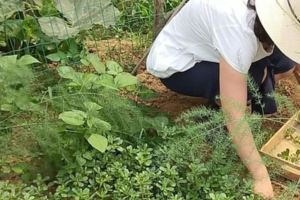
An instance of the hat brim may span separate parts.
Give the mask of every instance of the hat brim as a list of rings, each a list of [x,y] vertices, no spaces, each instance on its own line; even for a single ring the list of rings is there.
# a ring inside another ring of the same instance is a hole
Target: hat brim
[[[283,53],[294,61],[300,64],[300,24],[293,15],[286,0],[256,0],[256,10],[262,24],[269,35],[276,45]]]

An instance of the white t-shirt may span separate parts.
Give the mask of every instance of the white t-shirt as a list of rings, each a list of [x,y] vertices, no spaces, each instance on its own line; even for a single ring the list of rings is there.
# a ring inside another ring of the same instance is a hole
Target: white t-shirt
[[[253,29],[256,13],[247,7],[247,0],[190,0],[182,9],[163,29],[156,39],[151,49],[147,59],[147,70],[154,75],[161,78],[166,78],[177,72],[183,72],[193,67],[197,62],[208,61],[219,63],[220,58],[222,55],[231,66],[236,70],[246,75],[252,62],[256,61],[270,55],[263,49],[262,45],[255,36]]]

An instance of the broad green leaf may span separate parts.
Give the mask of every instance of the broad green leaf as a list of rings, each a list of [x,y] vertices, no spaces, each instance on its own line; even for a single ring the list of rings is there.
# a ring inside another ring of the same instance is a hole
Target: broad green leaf
[[[64,112],[59,115],[59,119],[63,120],[66,124],[77,126],[80,126],[84,124],[86,116],[86,113],[83,112],[78,110],[74,110],[72,111],[68,111]]]
[[[81,30],[84,29],[88,29],[94,24],[98,24],[107,27],[115,25],[117,19],[120,14],[119,10],[115,8],[110,0],[91,0],[87,1],[77,0],[56,0],[57,9],[64,15],[73,26],[77,27]]]
[[[90,127],[94,127],[99,129],[104,132],[106,131],[110,131],[112,127],[111,126],[109,123],[98,118],[92,117],[88,119],[87,122],[88,126]]]
[[[57,70],[59,74],[62,78],[69,79],[73,79],[76,73],[76,72],[72,67],[66,66],[62,66],[63,67],[59,67]]]
[[[101,0],[101,3],[97,0],[81,1],[83,0],[56,0],[56,7],[61,14],[67,19],[67,21],[63,19],[56,17],[45,17],[39,18],[39,22],[42,30],[45,34],[51,37],[56,37],[63,40],[72,37],[76,35],[81,31],[90,29],[93,25],[98,24],[107,27],[115,25],[116,20],[117,20],[120,13],[112,4],[111,0]]]
[[[121,88],[129,86],[135,85],[139,82],[138,81],[137,77],[134,76],[129,73],[125,72],[119,74],[115,77],[114,81],[118,88]]]
[[[106,151],[108,144],[108,140],[104,137],[98,134],[93,134],[87,138],[88,143],[93,147],[99,151],[103,153]]]
[[[90,102],[84,102],[84,105],[88,110],[95,111],[101,110],[103,107],[97,104],[98,103]]]
[[[98,55],[94,54],[88,54],[86,58],[92,65],[98,73],[102,74],[105,73],[106,69],[105,65],[104,64],[100,62],[100,57],[99,59]]]
[[[40,106],[37,104],[30,102],[30,98],[28,101],[28,102],[16,101],[16,106],[17,104],[18,108],[24,111],[40,111]]]
[[[61,57],[59,53],[52,53],[54,54],[50,54],[45,57],[50,60],[55,62],[59,62],[61,59]]]
[[[87,89],[91,89],[92,87],[99,78],[99,76],[95,74],[89,73],[84,73],[81,80],[81,86]]]
[[[30,65],[36,63],[40,63],[40,61],[30,55],[25,55],[21,57],[17,62],[17,63],[19,66],[23,66]]]
[[[108,72],[106,73],[113,75],[117,75],[122,72],[123,72],[123,69],[117,62],[113,61],[108,61],[106,62],[106,66],[108,70]]]
[[[112,75],[106,74],[102,74],[98,80],[97,80],[95,84],[97,84],[94,86],[98,86],[99,85],[110,89],[117,90],[118,90],[118,89],[115,84],[114,81],[114,77]]]
[[[88,65],[90,64],[88,60],[83,58],[83,59],[80,60],[81,63],[86,66],[90,66]]]
[[[9,18],[15,13],[19,11],[22,11],[23,7],[22,1],[20,0],[0,0],[0,22],[2,22],[6,19]]]
[[[65,20],[57,17],[42,17],[38,19],[42,31],[48,36],[52,37],[56,37],[61,40],[64,40],[72,37],[78,34],[80,30],[77,28],[70,27]]]
[[[13,66],[17,64],[17,55],[13,55],[11,56],[6,56],[0,57],[0,69],[1,67],[4,68],[11,68],[11,66]]]

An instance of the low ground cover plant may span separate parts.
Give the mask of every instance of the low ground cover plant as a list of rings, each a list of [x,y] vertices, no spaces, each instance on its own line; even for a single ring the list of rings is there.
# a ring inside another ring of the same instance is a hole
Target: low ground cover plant
[[[97,23],[99,30],[104,29],[108,32],[127,34],[132,31],[136,35],[147,33],[152,25],[152,1],[133,1],[103,0],[106,10],[98,12],[99,7],[94,6],[90,9],[94,22],[87,22],[89,12],[81,12],[89,5],[78,1],[48,1],[44,0],[22,1],[11,0],[7,1],[0,1],[4,11],[0,11],[0,146],[0,200],[52,200],[71,199],[80,200],[95,199],[194,200],[256,200],[261,199],[252,194],[251,180],[246,171],[239,161],[226,130],[222,113],[205,107],[195,108],[184,113],[175,120],[154,108],[139,104],[131,97],[148,98],[156,94],[141,85],[136,78],[126,71],[127,67],[113,60],[100,58],[97,52],[92,53],[83,45],[85,37],[82,33],[87,32]],[[254,115],[246,117],[255,134],[256,142],[259,147],[270,137],[270,132],[263,127],[261,117]],[[182,1],[166,0],[166,11],[170,11]],[[292,108],[284,96],[279,99],[280,109]],[[112,26],[106,27],[100,16],[105,11],[106,18]],[[284,195],[291,197],[295,189]],[[80,14],[83,21],[78,21],[76,14]],[[48,28],[53,21],[56,29]],[[79,11],[70,14],[69,9]],[[277,168],[271,162],[270,167]],[[138,18],[140,23],[135,23]]]

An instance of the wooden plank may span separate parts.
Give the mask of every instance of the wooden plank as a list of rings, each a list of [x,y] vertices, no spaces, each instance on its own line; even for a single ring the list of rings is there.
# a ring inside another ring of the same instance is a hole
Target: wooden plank
[[[300,145],[297,145],[292,142],[285,139],[285,135],[287,130],[290,128],[295,128],[297,133],[295,133],[300,135],[300,125],[298,121],[297,123],[297,118],[300,113],[300,112],[298,112],[276,132],[272,138],[261,148],[260,152],[283,165],[282,166],[282,168],[284,172],[284,176],[292,180],[299,179],[300,177],[300,164],[296,164],[289,161],[287,161],[277,156],[278,154],[282,152],[286,149],[289,148],[291,152],[296,152],[297,149],[300,149]]]

